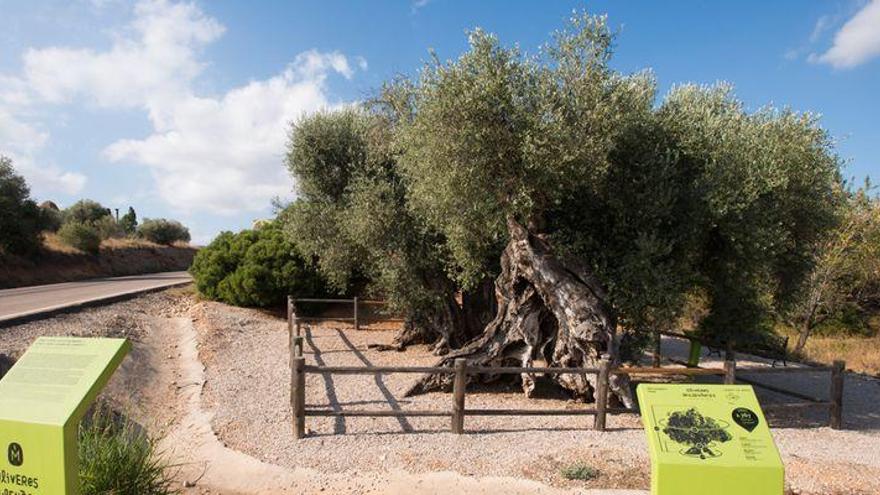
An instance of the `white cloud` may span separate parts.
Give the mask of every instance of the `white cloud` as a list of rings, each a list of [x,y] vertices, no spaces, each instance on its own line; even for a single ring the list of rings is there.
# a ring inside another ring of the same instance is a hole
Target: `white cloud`
[[[417,11],[427,6],[432,0],[413,0],[411,3],[411,11],[414,15]]]
[[[265,210],[273,197],[290,195],[292,183],[282,164],[289,122],[302,114],[334,105],[327,93],[326,78],[333,73],[350,80],[358,70],[365,70],[368,62],[360,57],[350,58],[338,52],[306,51],[296,56],[290,65],[274,77],[251,82],[216,96],[197,95],[192,84],[207,64],[200,58],[204,48],[223,34],[225,28],[193,3],[172,3],[166,0],[144,0],[136,5],[132,23],[115,34],[112,44],[107,50],[66,47],[31,49],[25,53],[23,79],[33,99],[52,104],[65,104],[82,101],[108,108],[144,109],[153,128],[151,135],[136,139],[120,139],[105,148],[102,156],[115,163],[148,166],[156,183],[156,195],[183,214],[199,211],[227,214]],[[29,94],[0,93],[0,99],[25,99]]]
[[[121,140],[106,148],[104,155],[113,161],[132,161],[149,166],[157,182],[159,195],[172,206],[183,209],[212,211],[224,214],[265,209],[273,196],[288,196],[293,188],[282,161],[289,122],[302,114],[330,106],[324,82],[330,70],[349,77],[353,72],[346,58],[338,53],[322,54],[312,51],[298,56],[295,63],[280,74],[267,80],[253,82],[231,90],[220,98],[188,97],[153,112],[155,133],[142,140]]]
[[[135,7],[135,19],[123,34],[117,36],[111,49],[105,52],[64,47],[53,47],[28,50],[24,55],[24,75],[37,94],[44,100],[56,103],[67,102],[76,97],[82,96],[104,107],[131,107],[142,106],[186,92],[190,83],[202,70],[204,66],[197,57],[203,47],[221,36],[225,28],[215,20],[205,15],[196,5],[188,3],[172,4],[165,0],[153,0],[139,2]]]
[[[86,177],[78,173],[66,171],[50,163],[37,163],[35,156],[45,146],[49,139],[49,133],[28,122],[17,114],[28,100],[27,96],[21,92],[14,79],[0,76],[0,83],[8,91],[0,92],[0,154],[11,159],[17,172],[23,175],[38,196],[59,192],[74,194],[82,190],[86,183]]]
[[[880,55],[880,0],[873,0],[856,13],[854,17],[845,23],[835,35],[832,47],[821,55],[812,54],[809,61],[829,64],[837,68],[851,68],[863,63],[876,56]]]

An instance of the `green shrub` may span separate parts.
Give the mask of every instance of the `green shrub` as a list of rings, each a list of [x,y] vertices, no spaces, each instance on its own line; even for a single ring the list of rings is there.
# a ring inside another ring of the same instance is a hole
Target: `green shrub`
[[[588,481],[598,477],[600,473],[598,469],[583,463],[576,463],[561,469],[560,473],[566,480],[577,480]]]
[[[99,203],[89,199],[83,199],[78,201],[64,211],[64,218],[65,222],[80,223],[96,223],[104,217],[112,217],[110,210]]]
[[[50,232],[57,232],[63,224],[64,217],[62,212],[56,209],[40,206],[40,211],[42,219],[42,230]]]
[[[185,242],[189,242],[191,238],[188,229],[179,222],[173,220],[163,219],[145,219],[143,223],[138,227],[137,232],[140,237],[155,243],[169,245],[179,241]]]
[[[102,238],[98,229],[93,224],[74,222],[67,222],[59,229],[58,234],[61,240],[66,244],[82,251],[94,254],[98,253]]]
[[[98,232],[102,240],[104,239],[124,237],[125,233],[122,227],[116,221],[114,217],[110,216],[105,216],[96,221],[91,223]]]
[[[173,487],[172,468],[157,450],[157,442],[137,425],[121,416],[114,415],[105,408],[99,408],[80,425],[78,442],[80,493],[84,495],[164,495],[178,492]]]
[[[32,254],[38,250],[42,241],[41,232],[43,228],[44,219],[38,206],[30,197],[30,190],[24,178],[15,173],[10,159],[0,156],[0,250],[15,254]]]
[[[235,234],[228,232],[221,233],[214,241],[197,253],[190,271],[194,278],[199,292],[206,297],[235,305],[265,307],[283,304],[287,295],[302,296],[314,296],[326,293],[325,283],[311,263],[307,262],[296,253],[293,245],[288,242],[276,222],[272,223],[257,230],[245,230]]]

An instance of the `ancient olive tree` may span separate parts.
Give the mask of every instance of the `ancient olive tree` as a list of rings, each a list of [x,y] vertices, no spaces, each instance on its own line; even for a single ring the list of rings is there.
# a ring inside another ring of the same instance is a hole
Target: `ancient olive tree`
[[[444,245],[438,233],[410,212],[393,145],[395,91],[390,89],[366,107],[312,115],[297,121],[292,128],[287,158],[288,167],[296,180],[299,198],[279,215],[286,225],[289,237],[305,255],[317,257],[319,269],[336,289],[341,291],[366,283],[366,291],[388,299],[390,310],[404,314],[406,324],[395,340],[398,346],[419,343],[432,343],[437,353],[446,353],[450,346],[459,347],[481,331],[486,322],[484,315],[492,309],[491,293],[484,291],[484,297],[470,293],[464,295],[465,304],[460,305],[455,298],[457,287],[446,272]]]
[[[429,64],[413,86],[412,107],[397,135],[401,163],[414,211],[438,229],[446,241],[457,279],[465,287],[487,274],[485,260],[500,241],[505,243],[496,285],[499,311],[481,336],[445,358],[446,365],[462,356],[475,365],[515,362],[528,367],[536,358],[555,366],[595,366],[603,353],[615,362],[623,358],[619,344],[638,343],[647,330],[672,324],[690,290],[707,292],[711,306],[700,330],[725,343],[760,333],[773,299],[786,297],[809,265],[808,246],[830,225],[839,166],[828,137],[812,116],[768,109],[748,114],[727,87],[679,86],[655,107],[655,83],[648,74],[620,75],[609,68],[612,37],[603,18],[579,16],[544,49],[541,57],[524,57],[515,49],[504,49],[494,37],[478,31],[471,35],[471,49],[456,61]],[[554,377],[577,397],[589,399],[594,386],[591,375]],[[446,385],[446,377],[430,376],[414,387],[413,392]],[[621,402],[631,403],[629,388],[618,378],[610,385]],[[523,376],[524,390],[532,391],[533,377]]]
[[[577,16],[534,57],[501,45],[497,38],[478,30],[470,35],[470,49],[454,61],[428,63],[416,80],[391,83],[382,94],[383,109],[349,110],[313,118],[336,131],[348,120],[361,122],[357,131],[310,133],[306,125],[294,129],[289,162],[300,187],[299,210],[311,209],[295,230],[325,265],[337,264],[350,272],[365,266],[374,280],[382,279],[373,263],[387,263],[386,269],[440,275],[437,296],[477,290],[493,277],[497,312],[480,333],[442,358],[441,365],[463,357],[471,366],[544,363],[549,366],[595,367],[604,354],[614,363],[635,356],[653,330],[672,326],[690,292],[705,293],[709,307],[699,331],[721,342],[741,341],[765,331],[769,308],[790,295],[810,266],[809,246],[832,224],[839,165],[828,137],[812,116],[771,109],[748,113],[727,87],[680,86],[657,105],[655,82],[649,73],[621,75],[610,68],[612,36],[603,17]],[[590,401],[596,384],[594,375],[562,375],[550,377],[577,398]],[[631,391],[623,377],[614,376],[610,387],[621,403],[632,405]],[[411,394],[450,385],[448,375],[420,379]],[[406,246],[393,249],[369,248],[396,238]],[[521,376],[525,393],[533,392],[536,376]],[[299,149],[323,150],[308,160],[298,156]],[[411,253],[427,271],[415,270],[405,253]],[[364,194],[367,185],[392,194]],[[377,161],[384,163],[385,175],[375,173]]]

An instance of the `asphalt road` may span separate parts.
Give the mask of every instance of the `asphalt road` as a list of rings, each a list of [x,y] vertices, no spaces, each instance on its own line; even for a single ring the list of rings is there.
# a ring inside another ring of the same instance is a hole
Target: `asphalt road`
[[[38,315],[51,313],[98,303],[105,300],[115,300],[143,292],[186,283],[192,280],[188,272],[164,272],[142,275],[93,279],[71,282],[0,290],[0,323],[24,319]]]

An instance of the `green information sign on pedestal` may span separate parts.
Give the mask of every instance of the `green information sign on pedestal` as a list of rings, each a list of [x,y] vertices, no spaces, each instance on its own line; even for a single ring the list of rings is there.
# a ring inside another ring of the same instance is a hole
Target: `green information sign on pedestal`
[[[79,493],[77,473],[77,433],[79,421],[131,347],[126,339],[59,337],[39,337],[0,381],[0,495],[75,495]]]
[[[637,389],[643,424],[647,435],[652,463],[652,495],[783,495],[784,475],[783,465],[752,387],[747,385],[653,384],[640,384]]]

